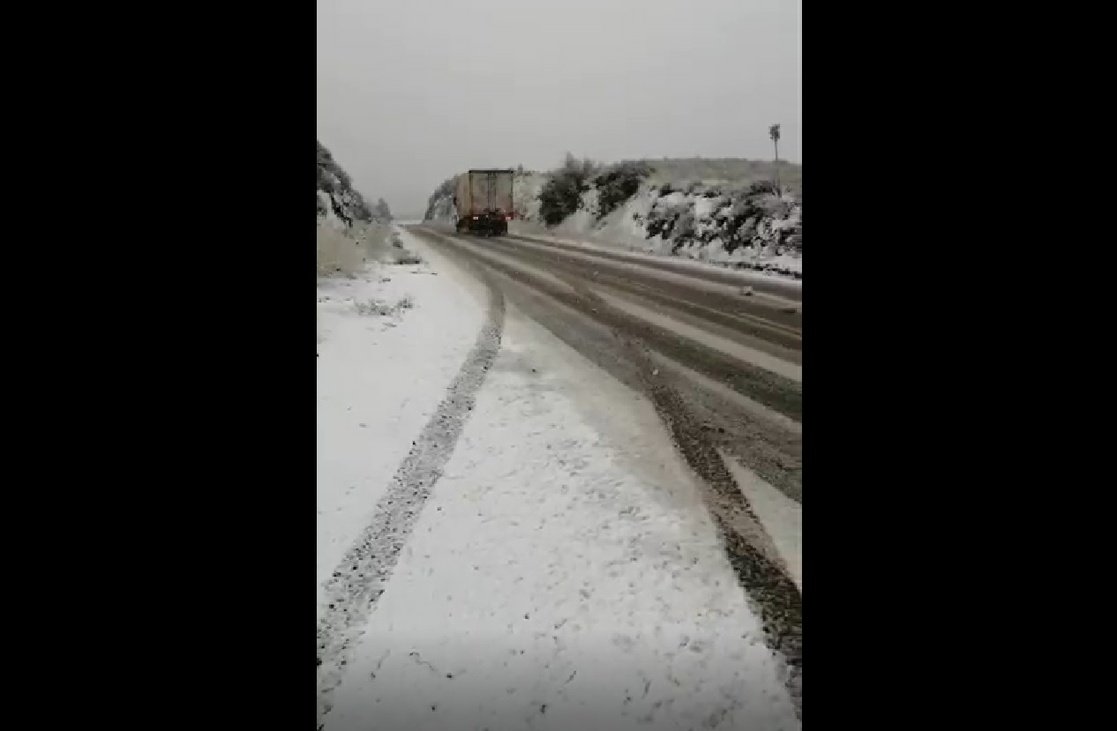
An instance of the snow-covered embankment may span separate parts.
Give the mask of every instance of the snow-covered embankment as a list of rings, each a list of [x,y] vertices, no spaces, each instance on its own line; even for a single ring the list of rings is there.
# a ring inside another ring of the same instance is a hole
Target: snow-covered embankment
[[[744,180],[736,181],[670,178],[687,171],[688,167],[664,163],[665,171],[656,173],[657,162],[646,163],[648,172],[637,173],[621,204],[611,199],[608,206],[602,206],[602,192],[609,183],[600,175],[589,178],[575,210],[553,226],[545,226],[539,198],[552,173],[518,172],[515,177],[514,192],[516,218],[511,227],[512,232],[592,242],[599,245],[662,256],[674,256],[731,268],[755,270],[797,279],[802,279],[802,196],[785,186],[779,193],[768,180]],[[452,221],[453,209],[450,190],[442,185],[431,197],[426,219],[434,221]],[[622,166],[605,167],[605,174]],[[642,164],[627,164],[638,170]],[[735,161],[745,166],[751,161]]]

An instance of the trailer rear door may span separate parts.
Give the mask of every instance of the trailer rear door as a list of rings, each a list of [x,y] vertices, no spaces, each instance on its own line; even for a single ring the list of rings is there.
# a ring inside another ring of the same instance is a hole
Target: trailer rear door
[[[493,210],[505,213],[511,213],[513,209],[513,197],[512,193],[513,177],[512,171],[498,170],[490,171],[473,171],[469,172],[470,184],[471,210],[475,214],[479,214],[485,211]]]

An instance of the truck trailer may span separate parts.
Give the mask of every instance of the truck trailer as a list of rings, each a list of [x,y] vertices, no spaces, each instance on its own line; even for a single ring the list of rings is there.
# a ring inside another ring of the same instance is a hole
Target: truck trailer
[[[473,169],[458,176],[455,186],[454,204],[457,216],[457,231],[485,235],[503,235],[508,233],[508,222],[513,216],[513,187],[514,171],[510,169]]]

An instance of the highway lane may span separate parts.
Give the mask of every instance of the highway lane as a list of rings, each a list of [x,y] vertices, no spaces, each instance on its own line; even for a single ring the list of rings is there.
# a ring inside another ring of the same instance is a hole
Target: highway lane
[[[650,267],[588,249],[514,237],[477,238],[430,224],[408,228],[461,266],[501,288],[508,301],[608,373],[651,400],[677,448],[707,488],[703,497],[724,538],[727,554],[746,593],[764,621],[767,643],[785,657],[790,669],[789,686],[797,699],[801,692],[801,573],[797,550],[787,551],[787,535],[801,535],[801,524],[774,527],[760,502],[762,495],[746,489],[751,474],[790,508],[778,512],[801,521],[802,485],[802,307],[782,295],[755,289],[750,296],[721,278]]]

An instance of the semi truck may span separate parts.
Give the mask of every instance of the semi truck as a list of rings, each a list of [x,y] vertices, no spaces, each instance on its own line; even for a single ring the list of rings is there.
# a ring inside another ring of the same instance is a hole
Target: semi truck
[[[513,218],[513,187],[514,171],[510,169],[472,169],[458,176],[455,186],[454,202],[457,218],[456,227],[458,231],[491,236],[500,236],[508,233],[508,221]]]

